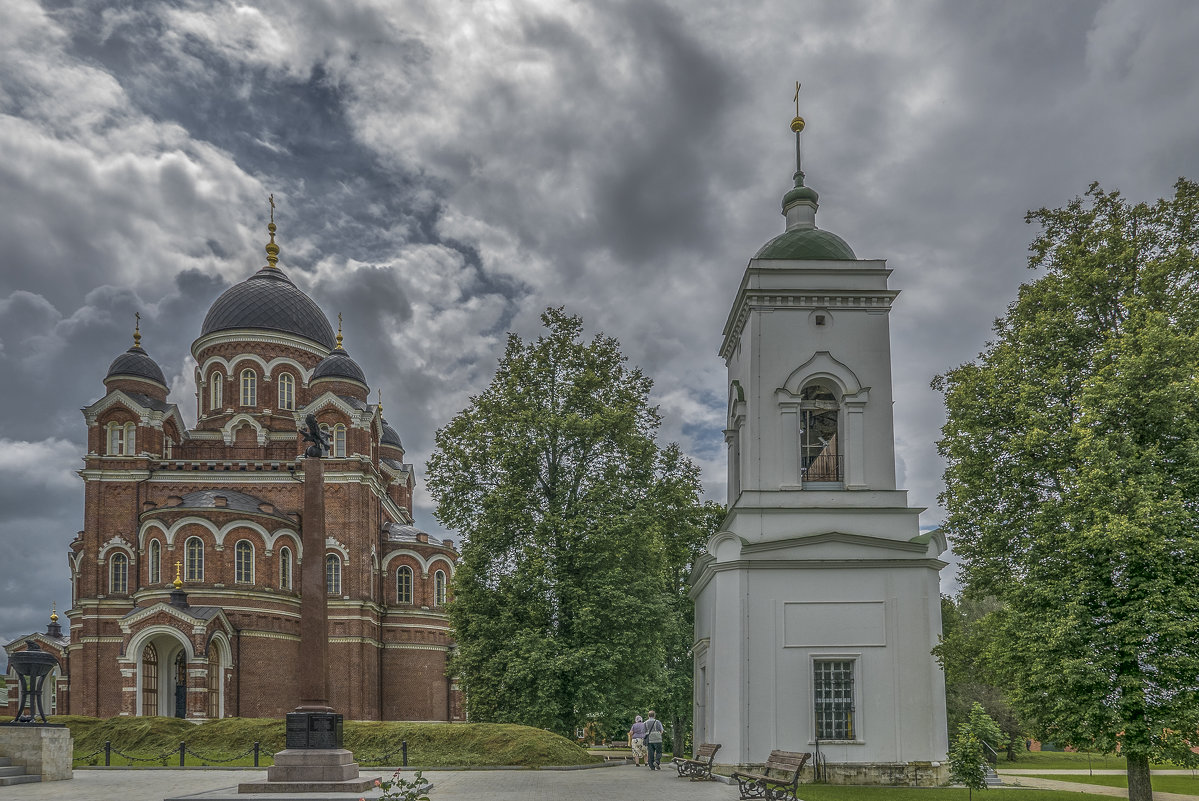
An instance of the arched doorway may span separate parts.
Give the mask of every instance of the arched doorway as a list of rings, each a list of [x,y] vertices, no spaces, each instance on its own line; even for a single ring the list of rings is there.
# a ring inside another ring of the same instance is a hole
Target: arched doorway
[[[225,716],[224,705],[226,669],[231,664],[227,642],[221,638],[215,637],[209,642],[207,650],[208,655],[207,676],[207,718],[212,719],[218,719]]]
[[[137,655],[136,714],[142,716],[186,717],[187,707],[188,665],[191,659],[191,653],[181,635],[174,630],[164,626],[151,633],[138,636],[131,645]]]

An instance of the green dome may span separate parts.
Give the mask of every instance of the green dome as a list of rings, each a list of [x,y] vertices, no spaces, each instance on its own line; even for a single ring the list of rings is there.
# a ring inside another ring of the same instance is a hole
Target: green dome
[[[821,229],[804,227],[789,230],[769,241],[755,255],[755,259],[790,260],[856,260],[856,256],[848,244],[837,235]]]

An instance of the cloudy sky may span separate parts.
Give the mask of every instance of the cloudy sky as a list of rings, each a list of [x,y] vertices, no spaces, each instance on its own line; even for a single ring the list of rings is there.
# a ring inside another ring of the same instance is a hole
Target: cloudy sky
[[[818,225],[842,235],[862,258],[887,258],[901,295],[891,315],[899,476],[927,526],[939,522],[940,465],[933,445],[944,412],[929,379],[975,355],[1027,272],[1025,209],[1064,204],[1094,180],[1138,200],[1167,195],[1178,175],[1199,178],[1199,4],[1186,0],[963,2],[633,0],[629,2],[466,2],[375,0],[150,3],[4,0],[0,13],[0,640],[43,627],[50,602],[69,605],[66,547],[82,524],[81,462],[85,430],[79,408],[100,397],[107,364],[129,345],[134,311],[142,312],[143,344],[166,372],[185,418],[195,418],[189,346],[212,299],[262,265],[268,193],[276,194],[282,266],[330,315],[345,314],[346,345],[382,393],[386,410],[421,473],[435,432],[489,381],[507,330],[535,336],[540,310],[559,303],[622,342],[627,356],[655,379],[666,439],[679,441],[699,464],[711,497],[723,498],[724,374],[717,352],[724,319],[748,256],[784,227],[778,204],[793,171],[791,87],[800,79],[807,181],[822,194]],[[427,494],[418,493],[417,524],[436,532]]]

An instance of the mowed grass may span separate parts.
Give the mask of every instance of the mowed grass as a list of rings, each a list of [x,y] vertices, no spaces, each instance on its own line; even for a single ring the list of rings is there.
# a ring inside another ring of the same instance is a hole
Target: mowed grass
[[[1082,783],[1114,787],[1127,788],[1127,776],[1123,774],[1111,775],[1063,774],[1029,774],[1035,778]],[[1166,775],[1155,775],[1150,778],[1153,789],[1158,791],[1194,795],[1199,795],[1199,779],[1188,776]],[[1020,777],[1013,777],[1017,782]]]
[[[521,766],[532,767],[593,764],[602,761],[574,743],[558,735],[543,730],[511,724],[451,724],[361,721],[346,721],[344,731],[344,744],[362,765],[400,765],[400,742],[407,740],[409,766],[439,767],[456,766]],[[260,745],[260,766],[272,765],[272,755],[284,747],[284,724],[282,720],[233,718],[194,724],[176,718],[136,717],[100,719],[75,716],[56,716],[50,720],[71,727],[77,766],[104,763],[104,741],[111,741],[113,752],[111,765],[157,766],[178,764],[179,742],[186,742],[189,751],[199,755],[186,754],[185,765],[253,765],[253,755],[247,752],[257,740]],[[115,752],[135,758],[132,762]]]
[[[966,788],[881,787],[820,785],[800,785],[798,796],[805,801],[968,801],[970,794]],[[977,801],[1077,801],[1091,794],[1069,791],[1042,790],[1005,788],[1000,790],[976,791],[972,797]]]
[[[1001,758],[996,768],[1000,771],[1006,770],[1065,769],[1073,770],[1102,769],[1126,770],[1127,766],[1126,759],[1118,754],[1109,754],[1078,752],[1021,752],[1018,760],[1013,762]],[[1176,769],[1184,766],[1165,763],[1161,764],[1153,763],[1150,769]]]

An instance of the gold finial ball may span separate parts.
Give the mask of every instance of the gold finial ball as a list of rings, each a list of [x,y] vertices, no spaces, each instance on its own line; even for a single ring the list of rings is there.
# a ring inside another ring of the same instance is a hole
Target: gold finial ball
[[[56,612],[52,612],[50,618],[52,622],[56,622],[60,618],[59,617]]]
[[[269,223],[267,227],[269,232],[272,233],[276,232],[277,228],[276,224],[273,221]]]
[[[803,118],[799,116],[795,116],[791,123],[791,130],[796,133],[801,133],[804,129],[806,124]]]
[[[178,574],[172,583],[176,590],[181,589],[183,585],[183,581]]]

